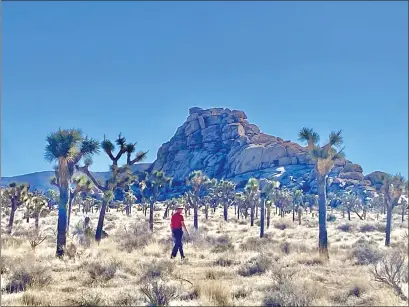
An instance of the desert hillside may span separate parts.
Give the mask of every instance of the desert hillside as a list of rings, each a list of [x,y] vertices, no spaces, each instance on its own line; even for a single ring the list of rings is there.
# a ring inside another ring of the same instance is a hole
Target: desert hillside
[[[192,306],[405,306],[406,304],[387,283],[375,281],[374,271],[375,265],[383,273],[382,261],[397,266],[397,255],[407,254],[408,226],[407,221],[403,222],[398,214],[394,214],[391,249],[384,248],[385,216],[370,212],[364,222],[353,214],[350,222],[335,210],[332,214],[334,220],[328,223],[328,230],[330,262],[326,263],[319,258],[317,252],[318,220],[317,215],[306,212],[302,217],[301,225],[292,221],[291,214],[283,218],[273,214],[264,238],[259,237],[259,219],[251,228],[248,219],[237,219],[231,207],[228,221],[223,221],[223,209],[212,210],[207,221],[201,213],[197,232],[193,228],[193,215],[185,217],[190,236],[185,236],[185,246],[186,260],[169,260],[172,243],[169,227],[169,218],[163,219],[163,205],[157,204],[154,219],[154,231],[152,235],[147,228],[147,219],[141,210],[134,210],[130,217],[111,209],[106,216],[105,229],[108,235],[98,246],[81,233],[81,223],[85,216],[74,209],[67,249],[68,256],[62,261],[55,258],[55,232],[57,221],[57,212],[52,212],[46,217],[40,218],[40,236],[48,236],[33,250],[29,242],[34,240],[33,219],[28,224],[23,218],[23,211],[18,211],[13,236],[1,235],[1,266],[2,306],[145,306],[149,305]],[[400,285],[407,297],[407,266],[400,270],[401,278]],[[92,228],[96,226],[99,213],[90,213]],[[2,214],[2,231],[7,226],[7,216]]]

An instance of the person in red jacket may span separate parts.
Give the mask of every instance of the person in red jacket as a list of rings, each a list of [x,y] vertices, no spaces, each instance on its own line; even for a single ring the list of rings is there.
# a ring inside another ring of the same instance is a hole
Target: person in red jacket
[[[182,214],[184,207],[179,206],[178,208],[177,206],[176,212],[172,215],[171,220],[170,226],[174,240],[174,246],[171,255],[171,259],[175,258],[179,250],[181,256],[181,260],[185,258],[183,250],[183,245],[182,241],[183,233],[183,228],[188,235],[189,235],[189,233],[186,228],[184,222],[184,218]]]

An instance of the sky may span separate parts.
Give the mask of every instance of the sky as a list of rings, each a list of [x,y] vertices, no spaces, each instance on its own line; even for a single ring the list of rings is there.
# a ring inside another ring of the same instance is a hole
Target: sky
[[[319,133],[324,142],[331,130],[343,129],[345,152],[349,160],[362,165],[365,174],[377,170],[408,175],[408,2],[401,2],[215,2],[42,2],[2,2],[2,57],[1,176],[11,176],[52,169],[52,165],[44,160],[45,137],[60,128],[79,128],[88,135],[102,141],[104,134],[113,140],[120,131],[129,141],[137,142],[137,150],[150,150],[146,162],[155,161],[158,148],[170,139],[187,118],[189,107],[223,107],[245,111],[250,122],[259,126],[262,132],[294,141],[303,126],[311,127]],[[109,160],[103,153],[95,157],[92,171],[108,170]]]

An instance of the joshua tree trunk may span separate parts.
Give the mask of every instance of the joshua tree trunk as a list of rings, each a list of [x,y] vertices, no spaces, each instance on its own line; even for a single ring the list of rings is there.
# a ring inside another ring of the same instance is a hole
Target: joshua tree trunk
[[[14,221],[15,213],[17,209],[17,207],[14,200],[12,200],[10,214],[9,219],[8,230],[8,234],[11,234],[13,225],[14,225]]]
[[[278,207],[279,206],[275,205],[275,215],[278,215]]]
[[[345,218],[345,210],[346,209],[342,208],[342,218]]]
[[[300,207],[298,210],[298,221],[300,226],[301,224],[301,223],[302,217],[301,219],[302,215],[302,210]]]
[[[255,211],[255,207],[252,203],[251,207],[250,218],[251,219],[250,222],[251,225],[249,226],[254,226]]]
[[[165,209],[165,210],[164,214],[163,219],[166,219],[168,216],[169,205],[167,205]]]
[[[106,200],[103,200],[102,203],[99,216],[96,232],[95,239],[98,243],[100,242],[102,237],[102,233],[104,221],[106,210],[108,203]]]
[[[319,251],[320,255],[328,259],[329,258],[328,249],[327,227],[326,226],[326,209],[327,211],[326,202],[326,176],[318,175],[317,182],[318,184],[318,193],[319,215]],[[318,170],[317,173],[318,174]]]
[[[237,215],[237,219],[239,220],[240,218],[240,207],[237,207],[237,213],[236,211]]]
[[[403,223],[405,219],[406,209],[406,208],[405,204],[402,204],[401,218],[401,222]]]
[[[35,220],[35,229],[37,233],[39,229],[39,221],[40,213],[38,212],[36,212],[34,216]]]
[[[215,213],[217,208],[215,205],[213,208],[213,212]]]
[[[223,206],[223,210],[224,220],[227,221],[228,217],[228,207],[226,202],[224,202]]]
[[[263,199],[261,200],[261,204],[260,221],[260,237],[261,239],[264,235],[265,218],[265,200]]]
[[[194,228],[197,229],[198,229],[198,204],[195,204],[194,207]]]
[[[67,208],[69,201],[69,189],[68,185],[59,187],[60,198],[59,203],[58,213],[57,238],[57,245],[56,256],[60,258],[63,257],[66,244],[66,238],[67,216]]]
[[[74,198],[74,194],[70,192],[70,196],[68,204],[67,222],[67,231],[69,230],[70,220],[72,205],[73,200]]]
[[[209,210],[209,206],[207,205],[205,205],[205,219],[208,220]]]
[[[150,203],[149,221],[149,227],[150,231],[154,232],[153,231],[153,225],[154,209],[154,203],[152,200]]]
[[[347,209],[348,221],[351,221],[351,212],[349,208]]]
[[[295,207],[293,206],[292,214],[293,216],[292,215],[293,222],[294,224],[295,220]]]
[[[270,221],[271,217],[270,219],[271,213],[271,204],[267,206],[267,229],[268,229],[270,225]]]
[[[258,218],[258,207],[259,207],[256,203],[255,208],[255,218]]]
[[[392,223],[392,206],[391,204],[387,204],[386,211],[386,228],[385,232],[386,236],[385,241],[385,246],[390,246],[391,231]]]

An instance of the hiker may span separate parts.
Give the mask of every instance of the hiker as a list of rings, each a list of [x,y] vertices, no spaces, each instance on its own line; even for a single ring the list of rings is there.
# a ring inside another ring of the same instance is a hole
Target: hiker
[[[185,258],[183,250],[182,235],[183,237],[183,228],[188,235],[189,235],[189,233],[186,228],[184,222],[184,218],[182,214],[184,207],[180,206],[176,208],[176,212],[172,215],[170,225],[174,242],[174,246],[172,251],[171,258],[172,259],[176,257],[178,250],[180,253],[182,261]]]

